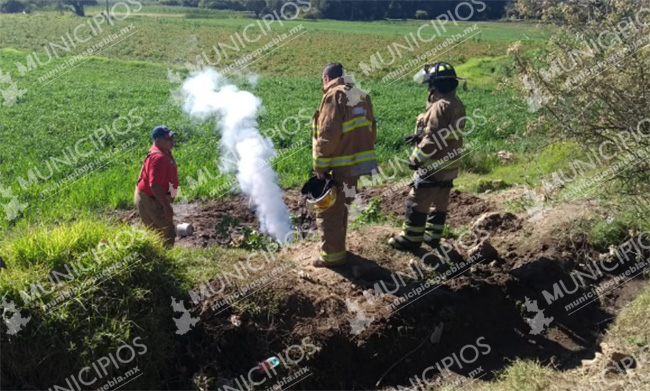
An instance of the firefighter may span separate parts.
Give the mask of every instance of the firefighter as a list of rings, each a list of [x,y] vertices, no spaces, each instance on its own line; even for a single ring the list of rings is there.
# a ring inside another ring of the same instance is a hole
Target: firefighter
[[[398,250],[411,251],[418,249],[423,242],[435,249],[439,246],[446,218],[450,192],[458,172],[462,149],[462,131],[465,125],[465,107],[456,94],[459,78],[451,64],[441,62],[427,66],[420,74],[420,82],[428,84],[428,99],[426,112],[418,116],[416,122],[416,133],[406,137],[406,141],[415,147],[409,158],[409,167],[415,171],[412,186],[406,201],[405,221],[401,234],[389,240],[389,245]]]
[[[177,194],[179,182],[176,163],[171,152],[175,142],[173,137],[175,133],[165,126],[156,126],[152,132],[153,144],[146,156],[137,183],[134,196],[134,203],[144,224],[157,230],[163,238],[165,245],[169,247],[173,246],[176,234],[173,219],[174,212],[172,206],[173,199]]]
[[[319,109],[313,117],[313,168],[319,180],[332,179],[336,185],[332,188],[335,193],[335,201],[317,214],[317,223],[322,236],[320,255],[312,264],[316,267],[333,267],[346,264],[346,238],[348,214],[348,208],[353,198],[359,176],[369,174],[378,167],[374,149],[377,131],[373,108],[369,96],[353,85],[350,77],[344,75],[344,67],[339,63],[331,63],[324,67],[322,74],[323,94]]]

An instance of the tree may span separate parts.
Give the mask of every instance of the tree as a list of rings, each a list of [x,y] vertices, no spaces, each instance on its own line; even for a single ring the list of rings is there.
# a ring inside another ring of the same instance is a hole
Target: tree
[[[266,7],[266,1],[264,0],[243,0],[243,4],[247,10],[252,11],[255,13],[255,18],[259,18],[261,13],[265,11]]]
[[[5,13],[23,13],[21,12],[30,13],[35,9],[44,6],[45,0],[0,0],[0,12]]]
[[[199,0],[198,6],[202,8],[217,9],[229,9],[239,11],[243,10],[245,8],[241,2],[233,0]]]
[[[517,0],[508,5],[508,9],[507,13],[513,18],[518,19],[524,19],[547,20],[552,18],[551,12],[556,9],[560,1],[558,0]]]
[[[5,13],[20,13],[25,11],[26,6],[23,2],[16,0],[9,0],[2,2],[0,5],[0,12]]]
[[[522,52],[520,44],[512,46],[508,53],[514,55],[516,64],[521,76],[530,111],[538,111],[539,116],[534,121],[530,129],[555,138],[573,140],[590,149],[585,151],[591,160],[598,161],[598,168],[604,173],[615,167],[615,172],[602,178],[595,190],[604,191],[608,189],[632,195],[647,194],[650,190],[650,121],[647,116],[650,105],[650,52],[644,48],[650,34],[650,16],[647,11],[650,6],[650,0],[627,1],[607,0],[582,0],[563,3],[545,10],[546,19],[560,26],[559,31],[550,39],[547,47],[534,55]]]
[[[97,0],[61,0],[61,4],[66,5],[73,6],[72,10],[76,15],[81,16],[85,16],[85,12],[84,7],[88,5],[95,5],[98,3]]]

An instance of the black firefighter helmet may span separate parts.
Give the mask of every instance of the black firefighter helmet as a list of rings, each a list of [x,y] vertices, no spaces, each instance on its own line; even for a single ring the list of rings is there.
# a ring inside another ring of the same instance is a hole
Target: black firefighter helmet
[[[433,64],[425,64],[424,68],[419,73],[415,75],[414,80],[424,84],[428,84],[429,86],[442,93],[447,93],[452,91],[458,87],[458,80],[465,80],[464,78],[458,77],[455,70],[451,64],[444,62],[438,62]],[[467,87],[464,84],[463,88]]]

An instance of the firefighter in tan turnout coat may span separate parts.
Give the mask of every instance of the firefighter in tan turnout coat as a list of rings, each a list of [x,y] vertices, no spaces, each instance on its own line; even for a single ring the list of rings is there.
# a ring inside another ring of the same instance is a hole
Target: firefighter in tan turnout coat
[[[406,202],[405,222],[401,234],[389,240],[389,244],[396,249],[412,251],[418,249],[423,241],[434,249],[439,246],[446,218],[450,192],[458,172],[462,149],[462,131],[465,125],[465,107],[456,94],[458,78],[453,67],[446,63],[437,63],[426,67],[420,74],[422,82],[428,84],[429,95],[426,112],[417,116],[416,133],[406,138],[407,142],[413,144],[414,148],[409,160],[409,167],[415,171],[413,184]]]
[[[359,176],[369,174],[378,167],[374,149],[377,131],[372,105],[369,96],[353,85],[348,77],[344,75],[343,66],[339,63],[331,63],[325,67],[322,74],[323,94],[319,109],[315,114],[313,120],[313,167],[319,179],[332,178],[335,183],[336,199],[333,205],[317,214],[317,223],[322,236],[320,255],[312,264],[317,267],[330,267],[342,265],[346,262],[346,238],[348,214],[348,207],[353,199],[348,196],[355,193]]]

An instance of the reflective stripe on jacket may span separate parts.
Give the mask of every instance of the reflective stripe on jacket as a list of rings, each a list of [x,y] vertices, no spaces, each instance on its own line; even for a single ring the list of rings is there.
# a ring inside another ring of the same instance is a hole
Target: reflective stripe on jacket
[[[370,174],[377,166],[377,161],[374,149],[376,138],[377,128],[370,97],[357,88],[350,84],[345,83],[344,76],[331,81],[323,90],[324,94],[319,109],[313,117],[313,168],[320,171],[341,168],[350,168],[350,175],[359,175]]]
[[[457,177],[461,158],[463,141],[461,132],[465,125],[465,108],[454,92],[447,94],[435,96],[436,100],[431,103],[423,117],[417,117],[423,127],[424,134],[420,143],[414,147],[410,160],[416,163],[421,168],[417,175],[421,177],[426,177],[440,181],[448,181]]]

